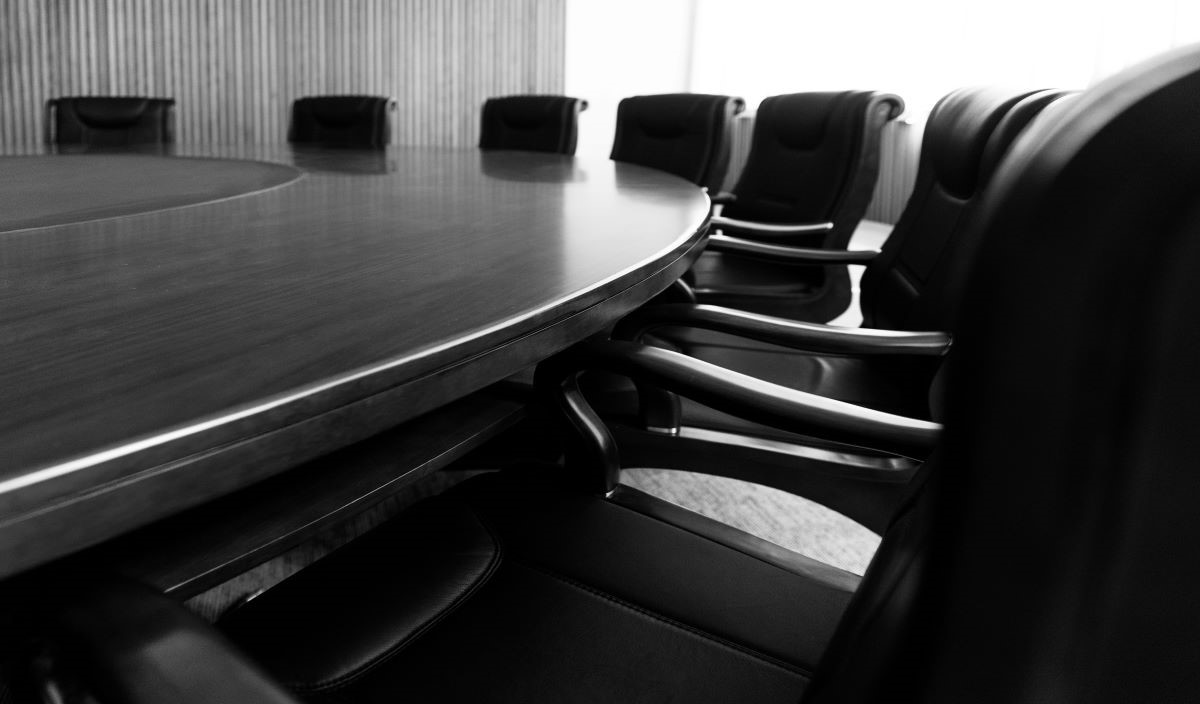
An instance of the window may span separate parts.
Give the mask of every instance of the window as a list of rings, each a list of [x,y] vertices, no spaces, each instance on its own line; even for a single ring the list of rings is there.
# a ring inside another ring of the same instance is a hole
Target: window
[[[900,94],[909,106],[908,118],[920,122],[940,96],[963,85],[997,84],[1034,88],[1082,88],[1144,58],[1200,39],[1200,3],[1193,0],[1017,0],[978,2],[970,0],[863,0],[840,2],[787,0],[567,0],[567,93],[588,99],[597,112],[589,112],[581,134],[580,153],[607,153],[616,101],[638,93],[686,91],[740,95],[751,110],[767,95],[811,90],[874,89]]]

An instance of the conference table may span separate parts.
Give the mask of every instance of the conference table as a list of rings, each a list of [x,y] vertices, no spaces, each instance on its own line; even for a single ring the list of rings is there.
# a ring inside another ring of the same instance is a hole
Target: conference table
[[[0,158],[0,578],[169,522],[244,494],[258,497],[213,515],[254,514],[287,486],[309,486],[289,506],[334,495],[324,517],[347,511],[412,467],[436,467],[501,430],[526,400],[498,393],[496,384],[606,327],[662,290],[687,269],[702,247],[709,202],[702,190],[674,176],[629,164],[537,153],[406,147],[371,152],[270,145],[259,147],[174,147],[166,152],[51,153],[38,145]],[[391,463],[368,483],[345,490],[355,462],[321,462],[373,442]],[[241,560],[267,555],[275,538],[264,529]]]

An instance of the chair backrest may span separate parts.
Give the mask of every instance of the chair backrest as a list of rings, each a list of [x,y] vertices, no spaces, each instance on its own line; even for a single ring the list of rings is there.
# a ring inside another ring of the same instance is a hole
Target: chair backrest
[[[87,96],[83,97],[64,97],[48,100],[46,106],[45,141],[61,145],[116,146],[146,144],[168,144],[174,142],[173,125],[173,99],[134,97]]]
[[[805,698],[805,702],[1065,702],[1194,701],[1200,694],[1200,668],[1195,667],[1200,585],[1200,475],[1195,466],[1200,450],[1199,364],[1200,332],[1194,306],[1200,299],[1200,129],[1200,47],[1190,47],[1130,69],[1045,112],[1011,148],[983,198],[981,249],[951,359],[945,446],[923,471],[923,483],[888,531]]]
[[[576,98],[554,95],[516,95],[487,99],[483,105],[479,148],[546,152],[573,155],[576,149],[578,133],[578,114],[587,108],[587,102]]]
[[[728,166],[733,118],[745,108],[744,102],[741,98],[719,95],[680,93],[628,97],[619,102],[611,159],[649,167],[672,173],[714,191],[720,187]]]
[[[903,101],[897,96],[869,91],[795,93],[764,98],[757,110],[749,155],[733,191],[738,200],[726,206],[722,214],[735,218],[770,223],[802,223],[833,222],[835,232],[826,237],[830,246],[844,247],[868,207],[879,172],[880,132],[885,123],[903,113]]]
[[[387,146],[390,140],[390,112],[394,107],[394,101],[389,97],[354,95],[305,96],[293,102],[288,142],[317,144],[325,146],[338,146],[372,148],[382,148]]]
[[[1018,92],[996,88],[963,88],[943,97],[931,112],[925,128],[914,191],[881,252],[864,271],[861,284],[861,304],[864,326],[889,329],[950,329],[978,242],[962,235],[970,226],[974,210],[1001,157],[1017,136],[1042,109],[1065,94],[1059,91]]]

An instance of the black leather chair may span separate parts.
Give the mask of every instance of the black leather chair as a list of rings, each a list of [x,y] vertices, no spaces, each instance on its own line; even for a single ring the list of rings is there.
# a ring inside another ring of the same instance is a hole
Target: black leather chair
[[[728,368],[805,391],[905,415],[929,417],[927,394],[932,375],[945,351],[979,241],[963,234],[970,231],[980,195],[1012,141],[1045,107],[1065,94],[1060,91],[1021,92],[992,88],[966,88],[948,94],[934,107],[927,122],[913,197],[881,250],[831,252],[821,249],[786,248],[790,256],[805,262],[840,259],[866,265],[861,284],[863,324],[859,330],[796,321],[703,304],[675,304],[643,308],[621,324],[617,335],[633,340],[651,332],[681,351]]]
[[[715,192],[722,184],[728,166],[733,118],[744,110],[745,105],[742,99],[729,96],[685,93],[628,97],[620,101],[611,156],[613,160],[637,164],[672,173]]]
[[[328,95],[304,97],[293,101],[288,137],[288,142],[325,146],[367,148],[385,148],[390,142],[390,114],[395,108],[395,101],[387,97],[355,95]]]
[[[1200,180],[1200,49],[1194,48],[1144,64],[1096,86],[1022,135],[985,194],[980,265],[972,277],[947,386],[948,425],[861,581],[625,487],[615,486],[617,455],[599,420],[583,406],[574,380],[579,369],[596,366],[632,373],[794,430],[822,429],[840,438],[897,450],[930,445],[936,428],[750,383],[726,371],[668,351],[618,342],[595,343],[543,365],[539,381],[579,437],[570,465],[484,475],[424,504],[245,605],[226,624],[230,635],[308,701],[415,701],[966,702],[1183,702],[1200,697],[1200,676],[1193,661],[1200,583],[1197,455],[1200,375],[1193,301],[1200,300],[1200,222],[1194,202]],[[173,674],[185,682],[220,653],[195,660],[163,649],[164,658],[117,674],[134,679]],[[56,633],[62,646],[93,635],[126,610],[98,605]],[[159,644],[177,642],[166,619],[138,623]],[[95,656],[121,662],[117,646]]]
[[[774,96],[762,101],[756,114],[750,153],[733,191],[713,198],[723,208],[713,222],[715,236],[690,274],[698,301],[773,315],[822,322],[830,320],[847,308],[852,298],[849,277],[844,267],[825,267],[768,259],[761,249],[752,252],[738,239],[771,244],[844,250],[867,209],[878,177],[882,127],[903,112],[903,101],[897,96],[868,91],[798,93]]]
[[[737,372],[795,389],[888,412],[925,419],[935,417],[929,393],[945,354],[978,244],[972,230],[983,190],[1012,141],[1046,106],[1064,95],[1058,91],[1019,92],[990,87],[956,90],[937,103],[927,122],[915,193],[882,251],[842,252],[868,265],[863,278],[863,313],[870,327],[851,329],[787,320],[715,306],[679,303],[644,307],[621,323],[614,335],[626,339],[657,338],[657,343]],[[912,460],[839,445],[822,438],[800,437],[675,396],[642,389],[640,409],[629,386],[609,382],[589,385],[589,396],[612,425],[629,460],[639,466],[670,467],[732,476],[798,493],[841,512],[878,532],[883,530],[917,465]],[[825,250],[792,250],[803,255],[828,256]],[[810,471],[793,471],[799,461]],[[762,443],[763,438],[788,445]]]
[[[46,104],[45,127],[45,142],[54,144],[103,147],[135,145],[166,145],[174,142],[174,100],[159,98],[88,96],[84,97],[63,97],[48,100]]]
[[[516,95],[488,99],[483,105],[479,149],[523,150],[556,153],[571,155],[575,153],[578,135],[578,116],[588,105],[585,100],[558,95]]]

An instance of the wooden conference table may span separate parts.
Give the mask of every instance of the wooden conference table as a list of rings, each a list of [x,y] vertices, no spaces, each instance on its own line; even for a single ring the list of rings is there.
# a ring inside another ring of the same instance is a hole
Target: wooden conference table
[[[179,149],[171,155],[120,153],[0,156],[0,518],[0,577],[11,575],[232,492],[460,400],[599,330],[666,287],[699,253],[709,203],[701,191],[681,179],[637,166],[532,153],[410,148],[371,153],[287,148]]]

